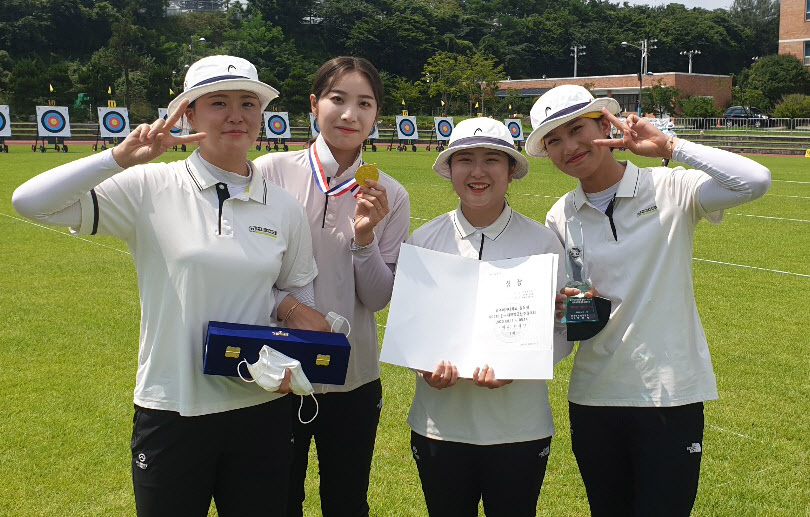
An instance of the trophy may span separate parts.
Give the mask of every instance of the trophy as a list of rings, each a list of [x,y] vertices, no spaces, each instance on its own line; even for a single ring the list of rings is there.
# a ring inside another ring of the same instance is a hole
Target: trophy
[[[561,321],[566,323],[597,322],[598,318],[595,300],[591,298],[586,298],[585,293],[590,289],[588,269],[585,259],[584,234],[581,222],[574,217],[566,221],[565,240],[565,268],[568,281],[565,286],[580,290],[580,294],[568,297],[565,301],[566,310]]]

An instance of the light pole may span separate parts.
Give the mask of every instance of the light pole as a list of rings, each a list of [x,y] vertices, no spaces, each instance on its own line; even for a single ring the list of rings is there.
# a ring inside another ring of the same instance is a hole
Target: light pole
[[[650,75],[647,68],[649,51],[658,47],[650,45],[658,41],[656,39],[645,39],[639,42],[640,46],[635,45],[625,41],[621,42],[621,45],[625,47],[630,46],[641,50],[641,56],[639,78],[638,112],[639,118],[641,115],[642,85],[642,79],[644,75]]]
[[[693,55],[698,55],[702,53],[698,50],[691,50],[689,51],[683,51],[679,53],[682,55],[687,55],[689,59],[689,64],[688,73],[691,74],[692,72],[692,61]]]
[[[573,77],[577,77],[577,70],[578,56],[586,54],[582,51],[587,46],[574,44],[571,48],[572,52],[573,51],[571,55],[574,57],[574,66]]]
[[[189,51],[190,49],[190,63],[194,63],[194,58],[193,45],[195,41],[193,35],[190,40]],[[203,37],[200,37],[200,38],[196,40],[198,42],[204,42],[207,40]]]

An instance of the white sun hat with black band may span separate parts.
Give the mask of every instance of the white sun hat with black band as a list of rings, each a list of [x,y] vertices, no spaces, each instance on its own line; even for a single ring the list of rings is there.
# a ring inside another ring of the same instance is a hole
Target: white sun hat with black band
[[[606,107],[613,115],[618,115],[621,110],[619,103],[615,99],[607,97],[595,99],[591,93],[582,86],[574,85],[562,85],[553,88],[538,98],[530,112],[531,122],[533,130],[527,139],[525,146],[528,155],[538,157],[548,157],[542,140],[548,133],[557,127],[585,114],[595,112],[601,114],[601,108]]]
[[[231,90],[239,90],[253,92],[259,97],[262,111],[266,108],[269,103],[278,96],[278,91],[267,84],[259,81],[257,71],[254,65],[242,58],[224,55],[217,55],[203,58],[197,61],[190,66],[186,74],[184,84],[184,91],[169,103],[167,112],[171,113],[184,99],[188,99],[192,102],[203,95],[216,91]]]
[[[508,128],[502,122],[486,117],[479,117],[465,120],[454,126],[447,146],[438,156],[433,166],[434,170],[443,177],[450,179],[450,168],[449,163],[451,155],[459,150],[480,147],[492,149],[504,152],[513,157],[516,162],[514,179],[519,179],[525,176],[529,170],[529,163],[526,157],[516,149],[512,135]]]

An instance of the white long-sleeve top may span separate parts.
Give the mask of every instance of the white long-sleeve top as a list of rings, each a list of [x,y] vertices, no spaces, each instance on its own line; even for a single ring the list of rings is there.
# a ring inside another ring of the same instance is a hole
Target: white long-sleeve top
[[[121,171],[109,151],[61,165],[29,180],[15,191],[12,202],[21,215],[40,221],[71,226],[75,233],[116,235],[127,243],[137,268],[141,309],[140,346],[134,401],[138,406],[178,412],[185,416],[209,414],[256,405],[282,396],[237,379],[203,374],[203,349],[207,324],[211,320],[272,326],[271,312],[274,302],[271,288],[296,289],[311,283],[317,272],[312,253],[311,238],[303,210],[293,198],[258,174],[253,174],[242,192],[223,200],[225,184],[213,175],[195,151],[187,160],[140,165]]]
[[[672,158],[695,168],[691,169],[662,167],[640,168],[628,161],[622,178],[616,186],[612,212],[605,213],[590,202],[580,185],[557,201],[547,214],[546,222],[563,244],[567,242],[566,257],[584,261],[591,285],[612,302],[611,317],[605,328],[593,338],[579,343],[569,386],[569,400],[577,404],[607,406],[675,406],[713,399],[718,396],[707,342],[697,310],[692,279],[692,246],[696,225],[703,217],[716,225],[722,221],[722,211],[763,195],[770,184],[770,171],[752,160],[732,153],[680,140]]]

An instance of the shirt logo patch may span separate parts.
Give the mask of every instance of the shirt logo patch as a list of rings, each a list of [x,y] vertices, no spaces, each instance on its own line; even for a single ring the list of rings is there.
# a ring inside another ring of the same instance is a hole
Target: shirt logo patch
[[[576,259],[581,257],[582,252],[580,248],[578,247],[571,247],[568,252],[569,256],[573,259]]]
[[[637,217],[641,217],[640,216],[649,214],[657,211],[658,209],[657,205],[654,205],[647,208],[641,210],[637,212]]]
[[[272,229],[258,226],[250,226],[249,229],[250,232],[269,236],[275,238],[277,237],[277,231]]]

